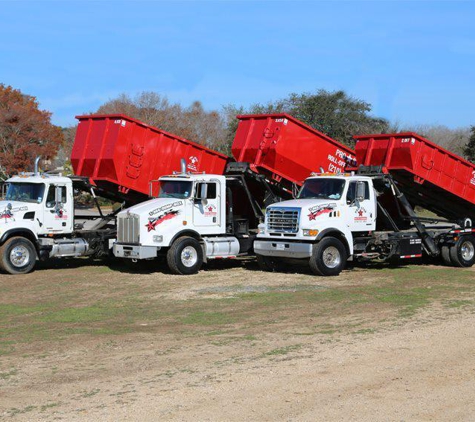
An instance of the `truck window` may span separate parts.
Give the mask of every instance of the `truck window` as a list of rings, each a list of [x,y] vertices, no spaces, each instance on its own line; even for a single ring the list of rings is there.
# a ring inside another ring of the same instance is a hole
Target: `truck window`
[[[347,202],[351,203],[355,201],[356,197],[356,187],[357,183],[356,181],[352,181],[349,185],[346,200],[347,198]],[[363,182],[365,185],[365,196],[364,200],[368,200],[370,199],[370,195],[369,186],[368,182]]]
[[[9,183],[7,189],[5,200],[10,201],[14,201],[34,203],[39,203],[43,200],[45,188],[45,184],[29,183]]]
[[[161,180],[159,183],[160,189],[158,197],[161,198],[174,198],[185,199],[190,197],[192,189],[192,182],[176,180]]]
[[[306,180],[300,192],[299,191],[298,199],[335,199],[337,200],[341,198],[345,184],[345,181],[341,179],[329,178],[319,178],[317,179],[310,179]]]
[[[57,185],[50,185],[48,192],[46,203],[46,207],[48,208],[52,208],[56,206],[55,197],[55,192]],[[61,203],[64,204],[67,202],[66,190],[66,186],[60,186],[61,191],[60,200]]]
[[[217,183],[215,182],[209,182],[205,183],[197,183],[196,190],[197,194],[197,198],[202,199],[215,199],[217,196]],[[200,198],[202,186],[206,184],[207,186],[207,194],[206,198]]]

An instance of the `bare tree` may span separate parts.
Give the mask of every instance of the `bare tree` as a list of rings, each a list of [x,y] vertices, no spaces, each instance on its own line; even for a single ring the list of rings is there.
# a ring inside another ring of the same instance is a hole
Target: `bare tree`
[[[224,141],[226,130],[223,116],[217,110],[206,111],[200,101],[195,101],[188,107],[184,107],[179,104],[172,104],[166,97],[154,92],[143,92],[133,97],[122,93],[118,98],[110,100],[98,109],[96,113],[105,114],[122,113],[163,130],[196,142],[216,150],[223,150]]]
[[[470,138],[470,127],[463,127],[452,129],[446,126],[442,125],[419,124],[413,125],[404,125],[396,123],[398,124],[392,124],[390,130],[392,132],[404,132],[408,131],[415,132],[448,150],[459,155],[464,156],[464,149]]]

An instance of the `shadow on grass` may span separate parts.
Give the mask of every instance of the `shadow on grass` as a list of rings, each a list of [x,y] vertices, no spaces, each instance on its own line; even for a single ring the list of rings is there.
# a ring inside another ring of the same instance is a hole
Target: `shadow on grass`
[[[99,259],[82,257],[78,258],[72,258],[52,259],[38,263],[35,271],[39,271],[53,269],[73,269],[87,267],[96,267],[105,266],[109,268],[113,271],[117,271],[121,273],[140,274],[156,273],[171,274],[164,257],[160,257],[152,260],[142,260],[135,262],[131,260],[111,258]],[[392,269],[403,269],[409,266],[423,266],[427,265],[444,266],[439,260],[426,258],[422,260],[418,259],[399,260],[392,262],[381,263],[372,261],[364,262],[357,262],[349,261],[346,266],[344,272],[354,270],[363,270],[365,269],[377,271]],[[235,259],[228,259],[210,260],[202,267],[201,271],[222,271],[239,268],[254,272],[263,272],[260,268],[254,256],[248,256]],[[299,273],[309,275],[313,274],[309,268],[307,260],[283,260],[284,268],[275,272],[292,274]]]

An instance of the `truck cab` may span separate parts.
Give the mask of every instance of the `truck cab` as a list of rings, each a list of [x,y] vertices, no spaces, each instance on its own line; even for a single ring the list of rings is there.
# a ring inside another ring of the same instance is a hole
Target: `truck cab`
[[[350,173],[340,174],[322,173],[306,179],[296,199],[271,205],[266,210],[265,222],[259,226],[259,231],[254,246],[260,266],[266,270],[276,269],[284,258],[308,259],[314,273],[325,275],[336,275],[341,271],[347,260],[354,252],[354,237],[376,230],[377,204],[372,179],[364,176],[356,176]]]
[[[12,177],[6,181],[7,187],[5,199],[0,202],[0,267],[11,274],[27,272],[32,269],[39,254],[44,239],[72,233],[74,223],[74,210],[72,181],[67,177],[33,174],[26,174]]]
[[[247,220],[241,221],[233,215],[232,195],[230,186],[234,180],[221,175],[184,173],[159,177],[158,197],[127,209],[117,215],[117,241],[114,245],[113,252],[116,257],[135,260],[156,258],[161,255],[166,255],[168,266],[175,274],[191,274],[197,272],[205,260],[219,258],[232,258],[243,252],[247,252],[252,246],[252,240],[249,233]]]
[[[70,233],[73,229],[74,216],[73,209],[73,195],[72,182],[68,177],[55,177],[39,176],[16,176],[7,180],[7,189],[5,198],[0,203],[0,230],[4,233],[15,228],[27,228],[38,236],[61,233]]]

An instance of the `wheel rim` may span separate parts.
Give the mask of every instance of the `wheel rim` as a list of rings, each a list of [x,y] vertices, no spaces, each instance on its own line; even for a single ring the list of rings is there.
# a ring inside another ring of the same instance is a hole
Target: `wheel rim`
[[[30,259],[30,254],[28,248],[22,245],[20,245],[13,248],[10,253],[10,261],[13,266],[18,268],[26,266],[29,263]]]
[[[198,254],[196,250],[196,249],[191,246],[187,246],[182,250],[181,255],[181,260],[184,266],[189,268],[193,266],[197,263],[198,259]]]
[[[475,254],[475,248],[472,242],[468,241],[464,241],[466,242],[463,242],[460,248],[461,255],[464,260],[468,261],[472,260]]]
[[[335,268],[340,265],[341,261],[341,256],[339,251],[336,247],[332,246],[329,246],[324,250],[323,255],[323,261],[324,265],[328,268]]]

